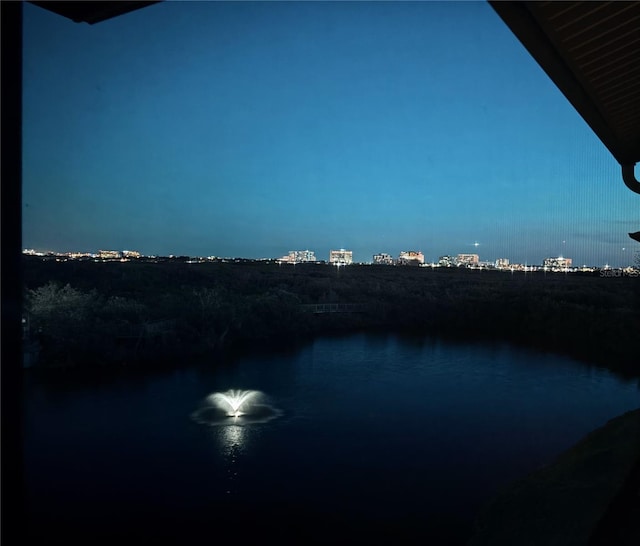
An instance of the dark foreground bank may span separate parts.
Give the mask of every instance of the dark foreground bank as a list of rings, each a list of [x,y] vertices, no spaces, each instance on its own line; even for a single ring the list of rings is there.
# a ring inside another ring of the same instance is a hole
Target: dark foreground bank
[[[607,424],[595,430],[570,449],[560,455],[555,462],[514,483],[497,496],[478,517],[469,546],[528,544],[534,546],[571,546],[636,545],[640,542],[640,408],[610,420]]]

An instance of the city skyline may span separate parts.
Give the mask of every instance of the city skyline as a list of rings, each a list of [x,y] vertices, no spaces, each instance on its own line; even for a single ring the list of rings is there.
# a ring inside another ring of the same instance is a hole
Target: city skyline
[[[355,262],[389,250],[423,249],[430,260],[451,253],[478,253],[519,263],[538,263],[550,256],[572,256],[574,264],[628,266],[639,246],[626,235],[638,227],[637,197],[623,186],[616,161],[487,4],[479,2],[341,3],[290,3],[164,2],[94,26],[78,24],[34,6],[24,4],[23,247],[83,251],[99,248],[136,248],[148,255],[239,256],[249,258],[278,256],[292,248],[313,248],[319,257],[336,248],[352,249]]]
[[[59,251],[24,248],[22,254],[44,257],[53,256],[75,259],[92,258],[128,261],[132,259],[163,258],[186,258],[198,261],[222,261],[245,260],[264,261],[293,264],[306,263],[345,265],[353,264],[358,265],[409,265],[414,261],[425,267],[456,267],[461,266],[477,268],[513,269],[524,270],[529,267],[536,269],[573,270],[622,269],[638,269],[640,265],[640,250],[634,251],[632,263],[625,265],[575,263],[571,257],[563,256],[547,256],[538,261],[514,262],[509,257],[487,258],[478,254],[458,253],[450,253],[429,259],[419,250],[399,251],[396,257],[386,252],[374,254],[368,260],[354,259],[352,250],[347,249],[331,250],[327,259],[315,255],[315,251],[309,249],[301,250],[291,250],[279,257],[272,256],[250,257],[235,255],[226,256],[173,254],[163,255],[146,253],[136,250]]]

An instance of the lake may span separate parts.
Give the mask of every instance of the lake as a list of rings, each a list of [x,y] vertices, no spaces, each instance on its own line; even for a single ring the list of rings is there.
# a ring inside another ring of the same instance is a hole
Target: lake
[[[129,543],[161,540],[185,544],[233,540],[236,545],[275,539],[281,544],[403,543],[464,544],[476,512],[499,488],[548,462],[591,430],[640,404],[638,383],[564,357],[527,351],[506,345],[454,344],[433,339],[385,335],[357,334],[344,337],[320,338],[298,349],[243,357],[227,363],[195,362],[171,371],[121,372],[104,377],[86,377],[75,372],[26,373],[24,400],[24,452],[27,512],[25,543]],[[231,389],[259,389],[281,414],[268,422],[208,426],[192,418],[210,394]]]

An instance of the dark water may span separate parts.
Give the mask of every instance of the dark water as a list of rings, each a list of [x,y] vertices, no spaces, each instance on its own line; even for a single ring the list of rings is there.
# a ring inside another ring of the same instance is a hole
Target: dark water
[[[460,345],[390,336],[355,335],[350,337],[321,339],[298,351],[245,358],[221,368],[202,363],[176,371],[82,379],[66,374],[55,379],[28,375],[25,396],[25,456],[28,519],[23,543],[129,543],[157,541],[206,545],[231,540],[234,545],[278,540],[278,544],[460,544],[466,541],[475,512],[498,488],[548,462],[595,427],[640,404],[638,382],[624,382],[608,372],[557,356],[536,354],[504,346]],[[262,390],[283,415],[267,423],[242,426],[208,427],[194,422],[189,416],[208,394],[233,388]]]

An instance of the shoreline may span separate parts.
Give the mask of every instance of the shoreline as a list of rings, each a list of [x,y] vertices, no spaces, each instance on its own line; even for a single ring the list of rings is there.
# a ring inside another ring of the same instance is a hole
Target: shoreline
[[[32,367],[97,365],[147,367],[150,362],[167,357],[180,358],[239,354],[249,347],[261,350],[305,343],[318,336],[363,332],[400,334],[439,338],[456,342],[506,343],[523,348],[561,355],[610,370],[626,378],[640,377],[635,336],[640,326],[640,285],[636,279],[620,278],[527,276],[519,279],[499,272],[433,271],[422,268],[378,266],[341,268],[321,267],[282,268],[251,264],[107,264],[26,261],[25,270],[26,311],[29,329],[23,342],[37,341],[41,358]],[[357,311],[314,314],[308,307],[335,302]]]

